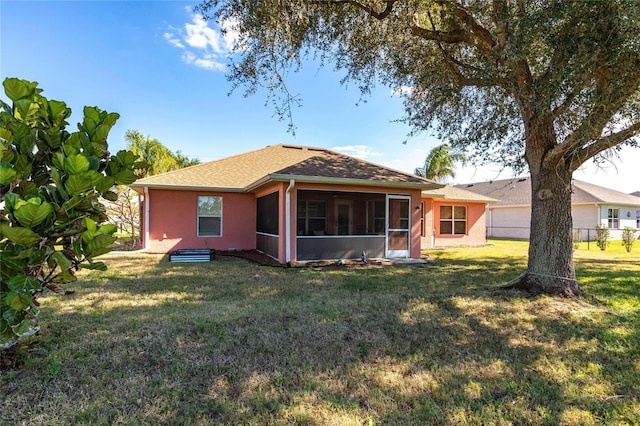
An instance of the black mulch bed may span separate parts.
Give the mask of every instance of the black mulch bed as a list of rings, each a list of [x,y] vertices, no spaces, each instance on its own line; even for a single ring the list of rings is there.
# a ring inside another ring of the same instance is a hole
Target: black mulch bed
[[[330,267],[344,269],[348,269],[370,267],[393,266],[393,262],[383,259],[367,259],[366,264],[359,260],[351,260],[347,259],[339,263],[335,260],[325,261],[318,261],[300,262],[290,265],[293,267]],[[223,256],[229,256],[241,258],[265,266],[282,267],[286,267],[274,259],[266,255],[255,250],[242,250],[240,251],[216,251],[216,255]],[[425,259],[430,260],[428,256]]]

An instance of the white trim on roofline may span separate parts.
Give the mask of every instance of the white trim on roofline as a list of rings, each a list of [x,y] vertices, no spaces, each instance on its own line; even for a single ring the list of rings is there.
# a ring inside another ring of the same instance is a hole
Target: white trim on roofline
[[[162,184],[147,184],[143,186],[150,188],[151,189],[182,190],[202,191],[219,192],[227,192],[242,193],[246,191],[243,188],[227,187],[214,187],[204,186],[184,185]],[[135,190],[140,189],[143,187],[133,184],[129,186]]]
[[[299,183],[309,183],[343,185],[366,186],[389,188],[414,189],[438,189],[444,187],[445,185],[435,183],[403,182],[397,182],[373,180],[350,178],[341,178],[310,176],[301,176],[285,174],[270,174],[242,188],[234,187],[214,187],[194,185],[166,184],[149,184],[143,185],[151,189],[183,190],[222,192],[249,193],[269,183],[282,182],[288,182],[293,178]],[[142,186],[134,184],[129,186],[135,190],[139,189],[142,190]]]
[[[307,183],[328,184],[343,185],[368,186],[390,188],[415,189],[436,189],[444,187],[444,185],[434,183],[402,182],[398,182],[371,180],[364,179],[348,178],[321,177],[317,176],[302,176],[286,174],[270,174],[247,186],[245,190],[249,192],[271,182],[287,182],[292,179],[295,179],[296,183]]]

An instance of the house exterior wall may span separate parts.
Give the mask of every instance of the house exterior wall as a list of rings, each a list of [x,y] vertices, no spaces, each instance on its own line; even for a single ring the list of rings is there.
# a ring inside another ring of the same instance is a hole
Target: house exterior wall
[[[572,205],[572,226],[574,230],[574,238],[575,240],[577,230],[580,230],[580,240],[585,241],[589,240],[593,241],[595,237],[594,227],[600,222],[600,210],[598,206],[594,204],[586,204],[584,205]]]
[[[422,198],[421,191],[419,190],[411,192],[410,217],[411,215],[411,234],[412,238],[411,241],[410,258],[420,258],[421,254],[421,231],[420,227],[421,221],[420,205]]]
[[[622,236],[622,231],[626,226],[638,230],[638,217],[640,217],[640,206],[629,206],[606,204],[599,205],[595,204],[584,204],[580,205],[572,205],[572,228],[576,230],[581,229],[581,241],[595,240],[595,229],[596,225],[608,227],[608,209],[619,209],[619,227],[609,229],[610,240],[620,240]],[[530,207],[519,207],[489,208],[487,215],[487,235],[492,237],[515,238],[529,239],[530,215]]]
[[[608,227],[608,209],[617,209],[619,212],[619,226],[616,228],[610,228],[609,231],[611,240],[622,240],[622,232],[626,226],[638,230],[638,218],[640,218],[640,206],[630,206],[607,204],[599,206],[599,210],[600,214],[599,223],[601,226]]]
[[[421,201],[424,206],[424,215],[422,227],[421,232],[422,232],[421,243],[421,249],[430,249],[435,248],[435,231],[436,233],[434,218],[434,203],[433,199],[429,198],[422,198]]]
[[[486,242],[486,203],[458,202],[454,202],[443,200],[434,200],[432,209],[433,219],[433,223],[435,230],[435,248],[484,246]],[[443,235],[440,231],[440,206],[465,206],[467,213],[466,234],[462,235]]]
[[[528,239],[531,219],[531,210],[529,206],[524,206],[520,207],[496,208],[489,207],[486,220],[487,232],[487,236],[501,238],[509,238]]]
[[[256,198],[275,192],[278,192],[279,220],[277,243],[277,260],[281,263],[287,263],[286,226],[287,190],[289,182],[273,184],[254,193],[238,193],[207,191],[150,189],[142,204],[143,220],[147,220],[144,211],[149,202],[149,229],[148,238],[144,242],[145,249],[152,253],[167,253],[174,250],[181,249],[212,248],[218,250],[241,249],[248,250],[257,248],[257,233]],[[375,193],[384,197],[388,194],[410,196],[410,227],[411,237],[409,247],[410,257],[420,258],[420,211],[421,191],[374,187],[311,184],[295,184],[289,195],[289,208],[290,226],[289,230],[290,256],[291,261],[296,261],[297,201],[299,190],[319,191],[319,198],[331,196],[324,191],[336,191],[357,193]],[[197,232],[197,196],[222,196],[222,215],[221,236],[198,237]],[[353,208],[353,228],[356,232],[364,225],[363,212]],[[327,212],[327,223],[333,230],[335,222],[335,210],[332,206]]]
[[[145,244],[145,248],[152,253],[167,253],[173,250],[183,249],[212,248],[218,250],[241,249],[256,249],[256,210],[254,194],[231,193],[219,192],[149,189],[149,194],[143,203],[149,203],[149,237]],[[222,196],[222,219],[221,236],[213,236],[201,237],[197,236],[197,196]]]

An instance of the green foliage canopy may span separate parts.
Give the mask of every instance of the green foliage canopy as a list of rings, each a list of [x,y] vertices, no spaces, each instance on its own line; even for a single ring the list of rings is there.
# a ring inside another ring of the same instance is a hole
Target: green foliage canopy
[[[440,182],[449,177],[455,178],[455,163],[459,161],[462,165],[466,164],[466,157],[461,153],[452,151],[448,144],[442,144],[432,149],[426,158],[423,167],[415,169],[415,174],[418,176],[433,180]]]
[[[133,183],[136,179],[133,168],[140,167],[135,154],[123,150],[112,156],[108,150],[107,135],[120,116],[94,107],[84,107],[84,118],[74,133],[66,130],[71,110],[62,102],[45,98],[37,83],[15,78],[6,78],[2,84],[11,105],[0,100],[0,347],[10,345],[22,336],[37,330],[36,320],[39,310],[36,296],[46,289],[59,293],[65,293],[61,285],[76,280],[75,272],[78,268],[105,269],[106,265],[93,258],[110,251],[110,246],[115,240],[116,226],[106,223],[107,217],[99,198],[112,199],[117,195],[111,190],[115,185]]]
[[[127,142],[127,148],[142,159],[146,164],[146,168],[138,170],[138,177],[143,177],[150,176],[198,164],[201,162],[197,159],[190,159],[178,151],[174,153],[158,140],[144,135],[140,132],[136,130],[128,130],[125,134],[125,138]]]
[[[324,64],[330,62],[346,73],[343,82],[355,81],[365,96],[378,83],[389,86],[404,98],[406,121],[417,132],[435,129],[441,139],[455,148],[463,147],[468,159],[476,161],[501,159],[505,165],[521,168],[524,164],[525,140],[532,135],[532,128],[543,128],[552,139],[544,149],[549,153],[548,161],[567,161],[571,169],[621,143],[637,144],[632,137],[640,132],[640,2],[624,0],[581,1],[429,0],[302,0],[280,1],[206,0],[197,7],[207,18],[223,22],[228,30],[237,33],[237,47],[229,76],[234,88],[244,86],[248,95],[265,86],[277,101],[277,113],[287,115],[297,98],[287,91],[286,80],[288,72],[298,70],[310,57]]]

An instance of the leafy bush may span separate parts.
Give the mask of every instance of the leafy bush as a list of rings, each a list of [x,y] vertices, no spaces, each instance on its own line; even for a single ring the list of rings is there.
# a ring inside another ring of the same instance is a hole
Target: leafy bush
[[[137,157],[129,151],[121,151],[112,156],[108,151],[107,135],[120,116],[115,113],[108,113],[95,107],[85,107],[83,121],[78,124],[78,131],[71,133],[66,130],[71,110],[64,102],[44,98],[37,83],[8,77],[3,83],[5,93],[12,105],[0,101],[0,267],[0,347],[9,347],[22,337],[37,332],[38,301],[36,296],[47,289],[62,294],[66,291],[60,285],[77,280],[75,273],[79,268],[104,270],[107,266],[102,262],[95,262],[94,258],[109,251],[115,237],[116,225],[108,224],[104,206],[99,201],[100,196],[112,200],[118,197],[111,189],[118,184],[129,184],[137,180],[133,170],[138,166]]]
[[[608,228],[600,225],[596,225],[595,233],[596,243],[599,248],[603,251],[607,248],[610,232]]]
[[[622,233],[622,243],[625,248],[627,252],[631,252],[632,247],[635,240],[636,231],[633,228],[629,227],[625,227]]]

